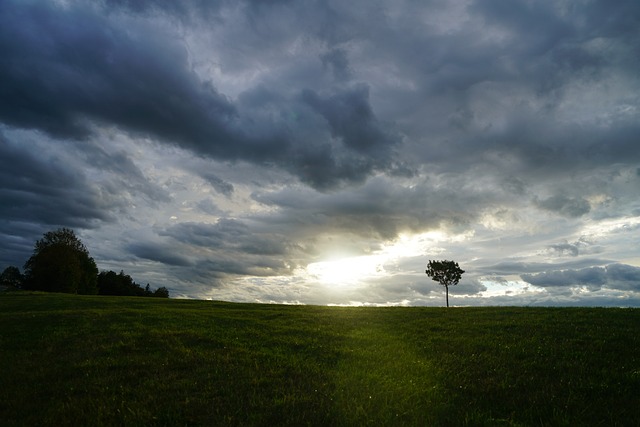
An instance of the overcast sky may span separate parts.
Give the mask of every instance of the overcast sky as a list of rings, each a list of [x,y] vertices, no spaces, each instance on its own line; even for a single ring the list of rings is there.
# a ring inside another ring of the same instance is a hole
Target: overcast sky
[[[168,287],[172,296],[235,301],[321,304],[444,305],[444,289],[424,274],[428,259],[454,259],[466,271],[459,285],[451,289],[451,305],[595,305],[640,306],[640,2],[636,0],[553,0],[287,1],[3,0],[0,5],[0,266],[23,266],[42,233],[66,226],[75,230],[102,270],[123,270],[141,284]]]

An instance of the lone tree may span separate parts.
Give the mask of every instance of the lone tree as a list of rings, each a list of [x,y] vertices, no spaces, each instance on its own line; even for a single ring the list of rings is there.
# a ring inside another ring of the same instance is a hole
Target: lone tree
[[[426,274],[433,280],[438,282],[446,288],[446,304],[449,308],[448,287],[451,285],[457,285],[464,271],[459,266],[457,262],[445,260],[441,261],[433,261],[429,260],[427,267]]]
[[[87,249],[71,229],[61,228],[57,230],[45,233],[42,239],[36,242],[33,254],[26,262],[24,268],[25,284],[28,289],[53,292],[88,294],[97,294],[97,277],[98,271],[95,261],[90,257]]]

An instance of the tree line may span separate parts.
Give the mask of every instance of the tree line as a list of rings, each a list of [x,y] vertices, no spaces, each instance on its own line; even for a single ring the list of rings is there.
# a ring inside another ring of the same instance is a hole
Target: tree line
[[[145,288],[138,284],[128,275],[123,272],[105,271],[99,272],[96,264],[86,247],[75,234],[73,230],[66,228],[61,228],[57,230],[45,233],[42,238],[36,242],[32,256],[28,259],[24,266],[24,275],[16,266],[10,266],[5,269],[0,276],[0,285],[19,289],[92,295],[143,296],[169,298],[169,292],[165,286],[152,291],[148,283]]]

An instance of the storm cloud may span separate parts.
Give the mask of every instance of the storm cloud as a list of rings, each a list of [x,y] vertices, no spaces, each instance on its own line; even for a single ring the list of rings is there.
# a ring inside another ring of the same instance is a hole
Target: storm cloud
[[[164,27],[147,20],[137,21],[133,27],[128,16],[113,19],[119,6],[131,8],[131,3],[79,3],[67,8],[45,2],[39,3],[8,2],[2,7],[0,36],[5,66],[0,69],[1,90],[4,95],[0,116],[5,123],[15,126],[42,130],[56,138],[90,139],[96,132],[95,126],[106,122],[130,133],[151,136],[217,159],[247,161],[260,164],[272,162],[299,176],[302,180],[320,188],[336,185],[343,181],[361,181],[374,171],[390,169],[392,161],[388,147],[396,142],[387,132],[379,127],[368,99],[368,89],[362,83],[352,88],[336,88],[336,93],[326,100],[302,85],[292,99],[284,99],[279,102],[307,104],[310,108],[308,120],[317,120],[312,113],[326,120],[325,126],[332,136],[309,145],[295,129],[287,129],[286,122],[263,115],[265,108],[285,109],[269,100],[243,96],[242,110],[227,96],[221,93],[210,80],[202,80],[191,67],[188,48]],[[134,9],[141,14],[149,5]],[[158,9],[171,10],[165,5],[159,4]]]

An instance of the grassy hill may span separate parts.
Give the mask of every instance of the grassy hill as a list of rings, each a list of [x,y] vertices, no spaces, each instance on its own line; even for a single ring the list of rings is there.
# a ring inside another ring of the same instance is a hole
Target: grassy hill
[[[640,425],[640,309],[598,308],[351,308],[239,304],[186,300],[14,293],[0,294],[0,412],[2,425],[500,425]]]

